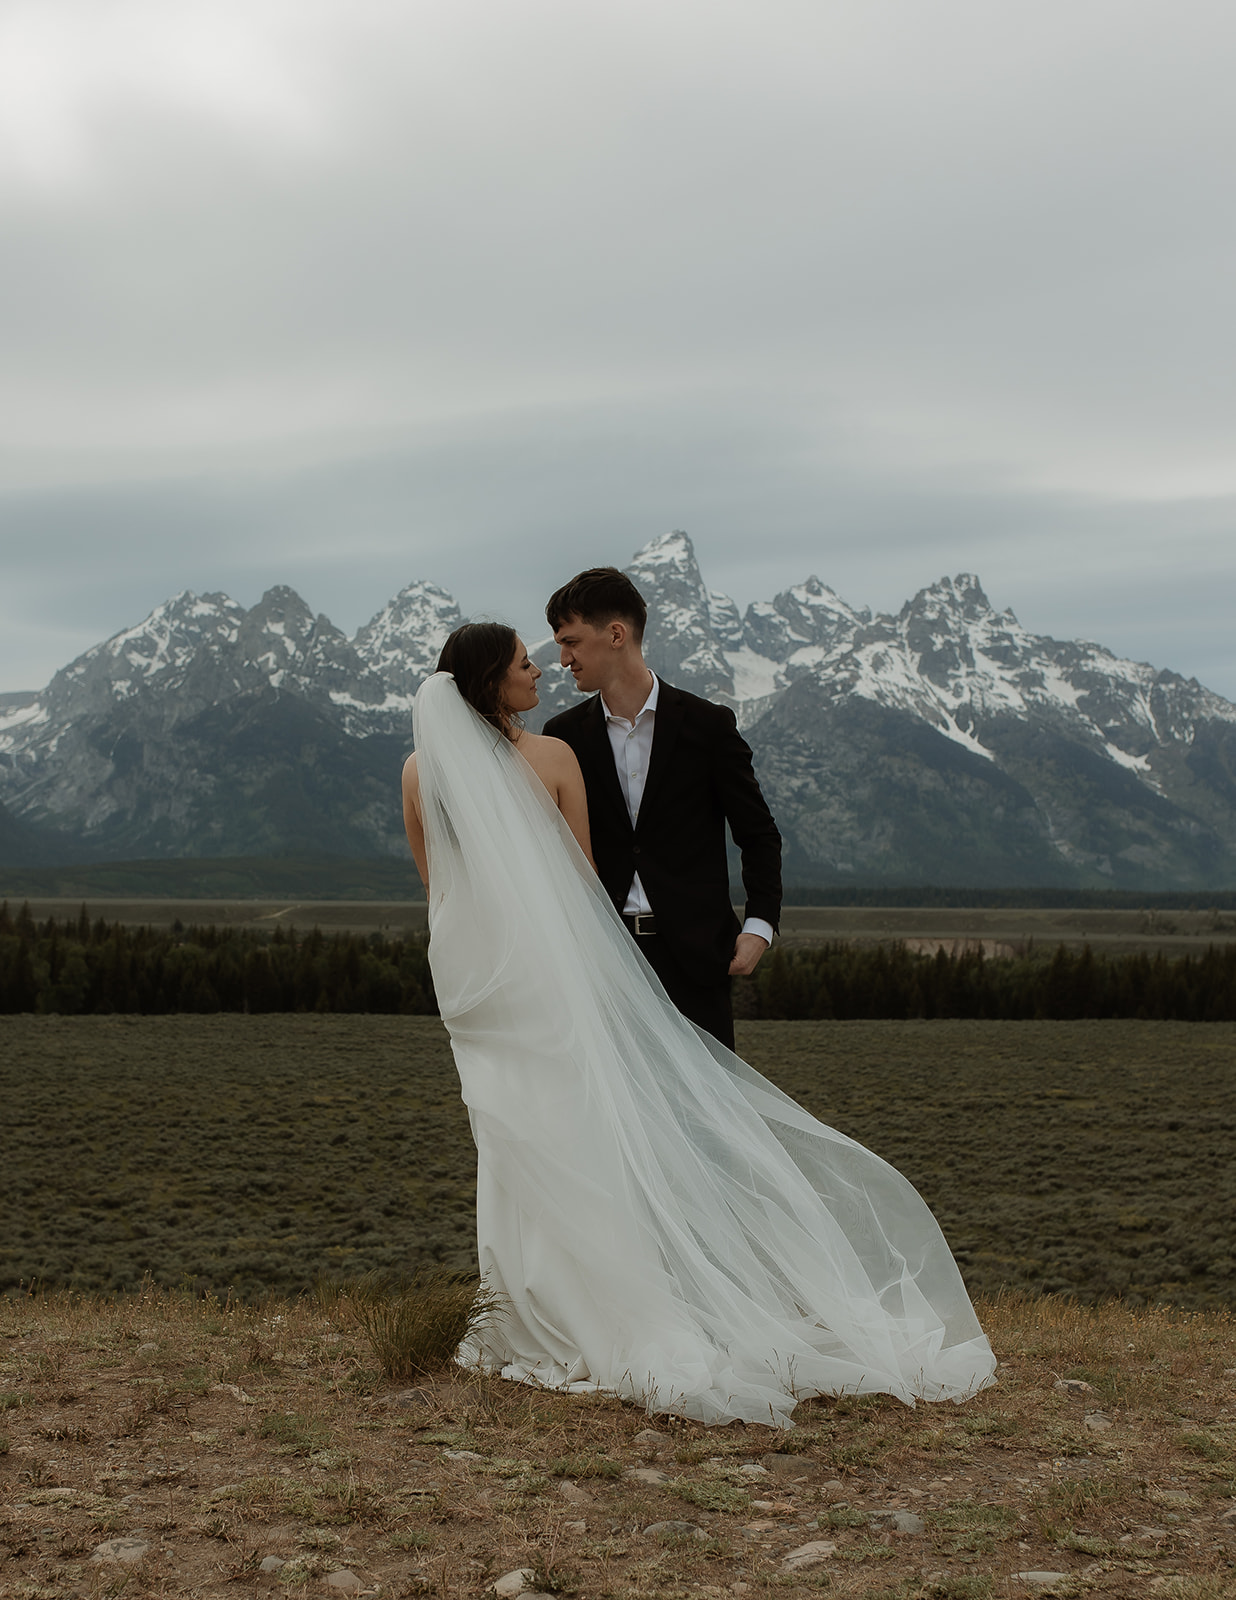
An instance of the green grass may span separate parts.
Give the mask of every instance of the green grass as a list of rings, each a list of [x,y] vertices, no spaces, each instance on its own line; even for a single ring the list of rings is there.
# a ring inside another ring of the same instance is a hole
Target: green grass
[[[732,1512],[750,1505],[750,1496],[740,1489],[722,1482],[699,1482],[684,1478],[677,1478],[669,1481],[664,1485],[665,1492],[704,1510]]]
[[[329,1437],[329,1429],[321,1419],[308,1416],[302,1413],[276,1412],[265,1416],[258,1431],[261,1438],[273,1441],[279,1454],[306,1455],[326,1443]]]
[[[261,1520],[277,1516],[312,1517],[315,1510],[313,1497],[305,1487],[294,1480],[268,1475],[255,1475],[217,1489],[207,1498],[206,1507],[233,1504],[244,1509],[249,1516]]]
[[[1180,1448],[1209,1462],[1216,1463],[1236,1460],[1236,1439],[1222,1439],[1199,1429],[1182,1433],[1177,1436],[1176,1443]]]
[[[892,1546],[872,1539],[868,1537],[854,1542],[838,1550],[837,1554],[840,1559],[859,1562],[871,1560],[889,1560],[896,1559],[897,1553]]]
[[[949,1553],[971,1552],[988,1553],[993,1549],[996,1541],[1008,1537],[1016,1522],[1015,1512],[1005,1506],[962,1501],[946,1509],[933,1512],[929,1520],[931,1530],[940,1534],[942,1548]]]
[[[554,1459],[546,1468],[547,1474],[552,1477],[576,1480],[581,1479],[615,1479],[622,1476],[622,1463],[607,1457],[592,1455],[571,1455]]]
[[[869,1519],[867,1514],[846,1505],[828,1507],[818,1518],[818,1526],[822,1529],[854,1528],[867,1526]]]
[[[157,1017],[0,1017],[0,1103],[6,1108],[0,1175],[0,1290],[35,1281],[94,1290],[135,1289],[147,1273],[157,1282],[259,1298],[369,1271],[412,1273],[431,1264],[475,1272],[475,1153],[445,1033],[436,1018],[375,1016],[224,1015]],[[739,1050],[812,1112],[876,1150],[914,1182],[939,1217],[973,1292],[995,1293],[1001,1286],[1203,1308],[1236,1303],[1236,1272],[1229,1221],[1236,1209],[1236,1026],[1128,1022],[955,1022],[740,1023]]]

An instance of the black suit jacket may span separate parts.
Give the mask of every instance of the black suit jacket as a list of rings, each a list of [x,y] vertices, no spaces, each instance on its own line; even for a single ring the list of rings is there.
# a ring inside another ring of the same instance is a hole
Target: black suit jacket
[[[542,731],[569,744],[578,758],[586,784],[593,853],[601,880],[620,913],[637,871],[657,920],[658,935],[688,981],[702,986],[723,982],[740,928],[730,900],[725,830],[727,822],[741,854],[747,913],[777,927],[781,904],[780,835],[753,772],[751,750],[738,732],[733,711],[661,682],[655,718],[652,752],[637,824],[633,829],[616,769],[599,694],[548,721]]]

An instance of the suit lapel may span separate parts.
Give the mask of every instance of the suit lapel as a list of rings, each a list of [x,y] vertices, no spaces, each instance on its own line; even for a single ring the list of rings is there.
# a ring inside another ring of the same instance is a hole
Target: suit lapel
[[[661,681],[654,721],[653,743],[648,773],[640,806],[641,820],[664,782],[665,775],[671,763],[683,720],[685,702],[681,692]]]
[[[609,738],[607,725],[599,694],[587,706],[583,724],[581,747],[578,752],[589,790],[603,798],[622,827],[629,831],[631,826],[625,797],[621,788]]]

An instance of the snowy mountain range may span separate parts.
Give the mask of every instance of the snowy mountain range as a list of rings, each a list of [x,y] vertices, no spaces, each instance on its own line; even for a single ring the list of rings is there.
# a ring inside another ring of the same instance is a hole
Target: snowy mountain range
[[[1218,888],[1236,884],[1236,706],[1180,675],[1118,658],[1096,645],[1031,635],[1009,610],[996,612],[973,575],[940,579],[889,616],[854,609],[815,576],[745,611],[705,585],[689,537],[677,531],[646,544],[627,569],[650,604],[646,657],[669,682],[734,706],[786,841],[787,880],[800,883],[1101,884],[1130,888]],[[272,589],[249,611],[222,594],[181,594],[61,670],[30,703],[0,703],[0,863],[12,865],[165,856],[404,853],[395,783],[409,740],[411,700],[461,613],[452,596],[423,580],[408,585],[350,639],[286,588]],[[538,722],[577,698],[550,639],[533,648],[546,673]]]

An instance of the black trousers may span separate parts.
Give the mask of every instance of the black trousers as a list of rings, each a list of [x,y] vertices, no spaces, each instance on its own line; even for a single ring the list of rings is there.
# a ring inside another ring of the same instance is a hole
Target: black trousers
[[[731,996],[731,981],[727,974],[718,985],[702,986],[692,983],[683,976],[658,934],[636,937],[637,945],[657,975],[671,1000],[681,1013],[732,1051],[735,1043]]]

